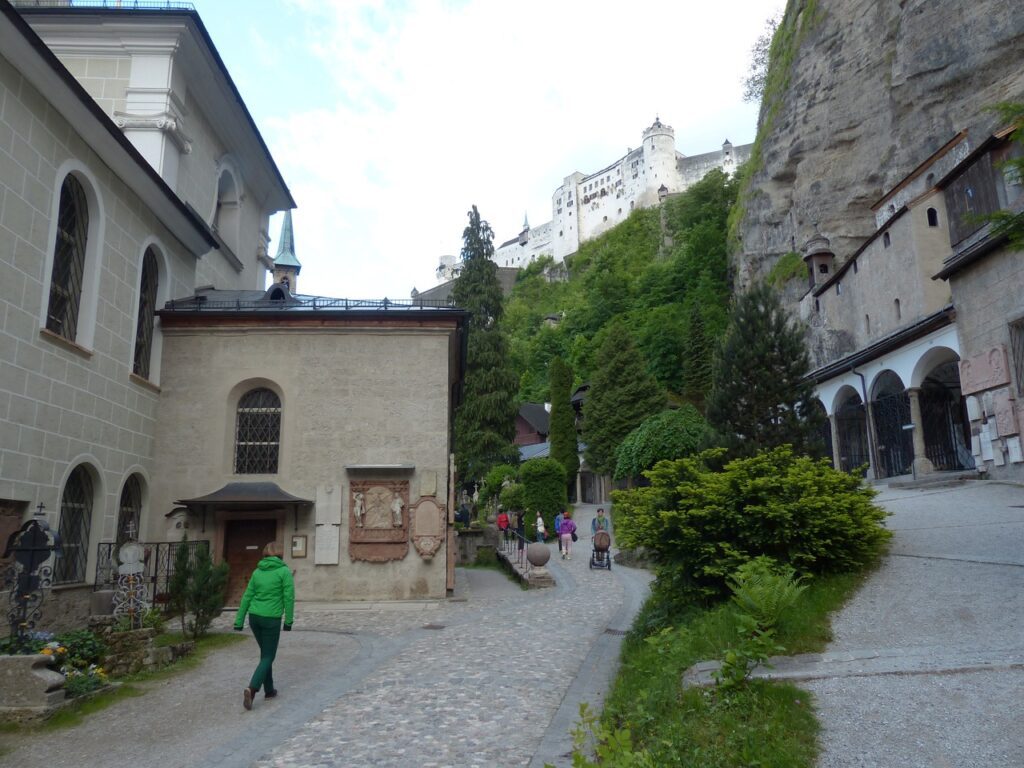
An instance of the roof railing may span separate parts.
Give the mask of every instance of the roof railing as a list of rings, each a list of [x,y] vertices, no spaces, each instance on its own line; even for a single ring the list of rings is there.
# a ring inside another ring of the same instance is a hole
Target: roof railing
[[[12,4],[15,8],[27,10],[38,8],[43,9],[79,9],[138,10],[158,10],[195,12],[195,7],[193,3],[180,0],[12,0]]]
[[[386,311],[391,310],[418,310],[451,309],[455,306],[451,300],[423,299],[414,299],[406,301],[397,301],[386,298],[378,300],[363,300],[340,298],[316,297],[295,297],[285,300],[265,299],[246,300],[236,299],[212,300],[206,296],[167,301],[163,308],[170,310],[190,310],[199,312],[234,311],[268,311],[345,310],[349,311],[366,310]]]

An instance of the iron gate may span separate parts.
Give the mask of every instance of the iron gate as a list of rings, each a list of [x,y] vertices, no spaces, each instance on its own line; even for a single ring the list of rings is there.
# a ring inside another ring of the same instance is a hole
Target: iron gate
[[[850,472],[859,469],[863,475],[865,465],[869,465],[869,458],[865,411],[862,403],[849,401],[836,410],[836,418],[839,447],[840,470]]]
[[[954,397],[950,391],[943,387],[927,387],[922,389],[919,396],[926,455],[936,470],[957,470],[972,469],[975,465],[964,430],[965,423],[962,400]]]
[[[200,546],[209,546],[208,542],[196,540],[195,541],[177,542],[143,543],[144,556],[142,577],[147,587],[147,599],[155,606],[165,606],[168,599],[168,586],[174,571],[174,564],[179,546],[189,548],[189,562],[195,565],[197,552]],[[112,542],[100,542],[98,546],[98,556],[95,589],[115,589],[117,585],[117,565],[116,552],[119,544]]]
[[[904,391],[897,393],[880,396],[872,403],[877,439],[877,446],[880,477],[891,477],[910,473],[914,456],[912,431],[903,427],[911,423],[909,394]]]

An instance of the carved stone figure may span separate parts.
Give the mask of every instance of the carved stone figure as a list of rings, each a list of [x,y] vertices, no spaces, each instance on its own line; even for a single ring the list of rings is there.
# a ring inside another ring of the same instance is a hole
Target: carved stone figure
[[[354,509],[354,514],[357,527],[363,527],[364,509],[364,494],[361,492],[355,492],[354,497],[355,502]]]
[[[396,491],[393,495],[391,505],[392,521],[392,525],[396,527],[401,527],[403,523],[402,518],[402,514],[403,504],[401,495]]]

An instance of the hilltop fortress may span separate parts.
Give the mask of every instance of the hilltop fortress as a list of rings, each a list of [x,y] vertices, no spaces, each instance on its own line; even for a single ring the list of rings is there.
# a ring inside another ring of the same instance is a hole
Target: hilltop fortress
[[[596,237],[625,220],[633,209],[657,205],[667,195],[682,192],[715,168],[731,173],[750,156],[752,144],[734,146],[727,139],[719,150],[688,157],[676,150],[674,129],[657,119],[643,133],[642,144],[602,169],[590,174],[573,172],[552,193],[552,219],[534,228],[525,219],[522,231],[496,248],[494,259],[499,267],[521,268],[542,255],[551,255],[557,263],[578,250],[580,244]],[[444,282],[457,276],[461,264],[456,256],[443,256],[436,276]]]

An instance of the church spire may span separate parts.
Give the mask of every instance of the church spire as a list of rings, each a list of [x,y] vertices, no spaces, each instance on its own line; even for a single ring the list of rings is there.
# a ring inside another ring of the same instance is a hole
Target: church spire
[[[523,232],[524,231],[528,231],[530,228],[528,220],[528,216],[526,212],[524,212]]]
[[[287,210],[281,229],[278,250],[274,260],[273,278],[275,283],[283,283],[288,289],[289,293],[293,294],[297,293],[297,277],[301,269],[301,265],[295,254],[293,228],[291,210]]]

